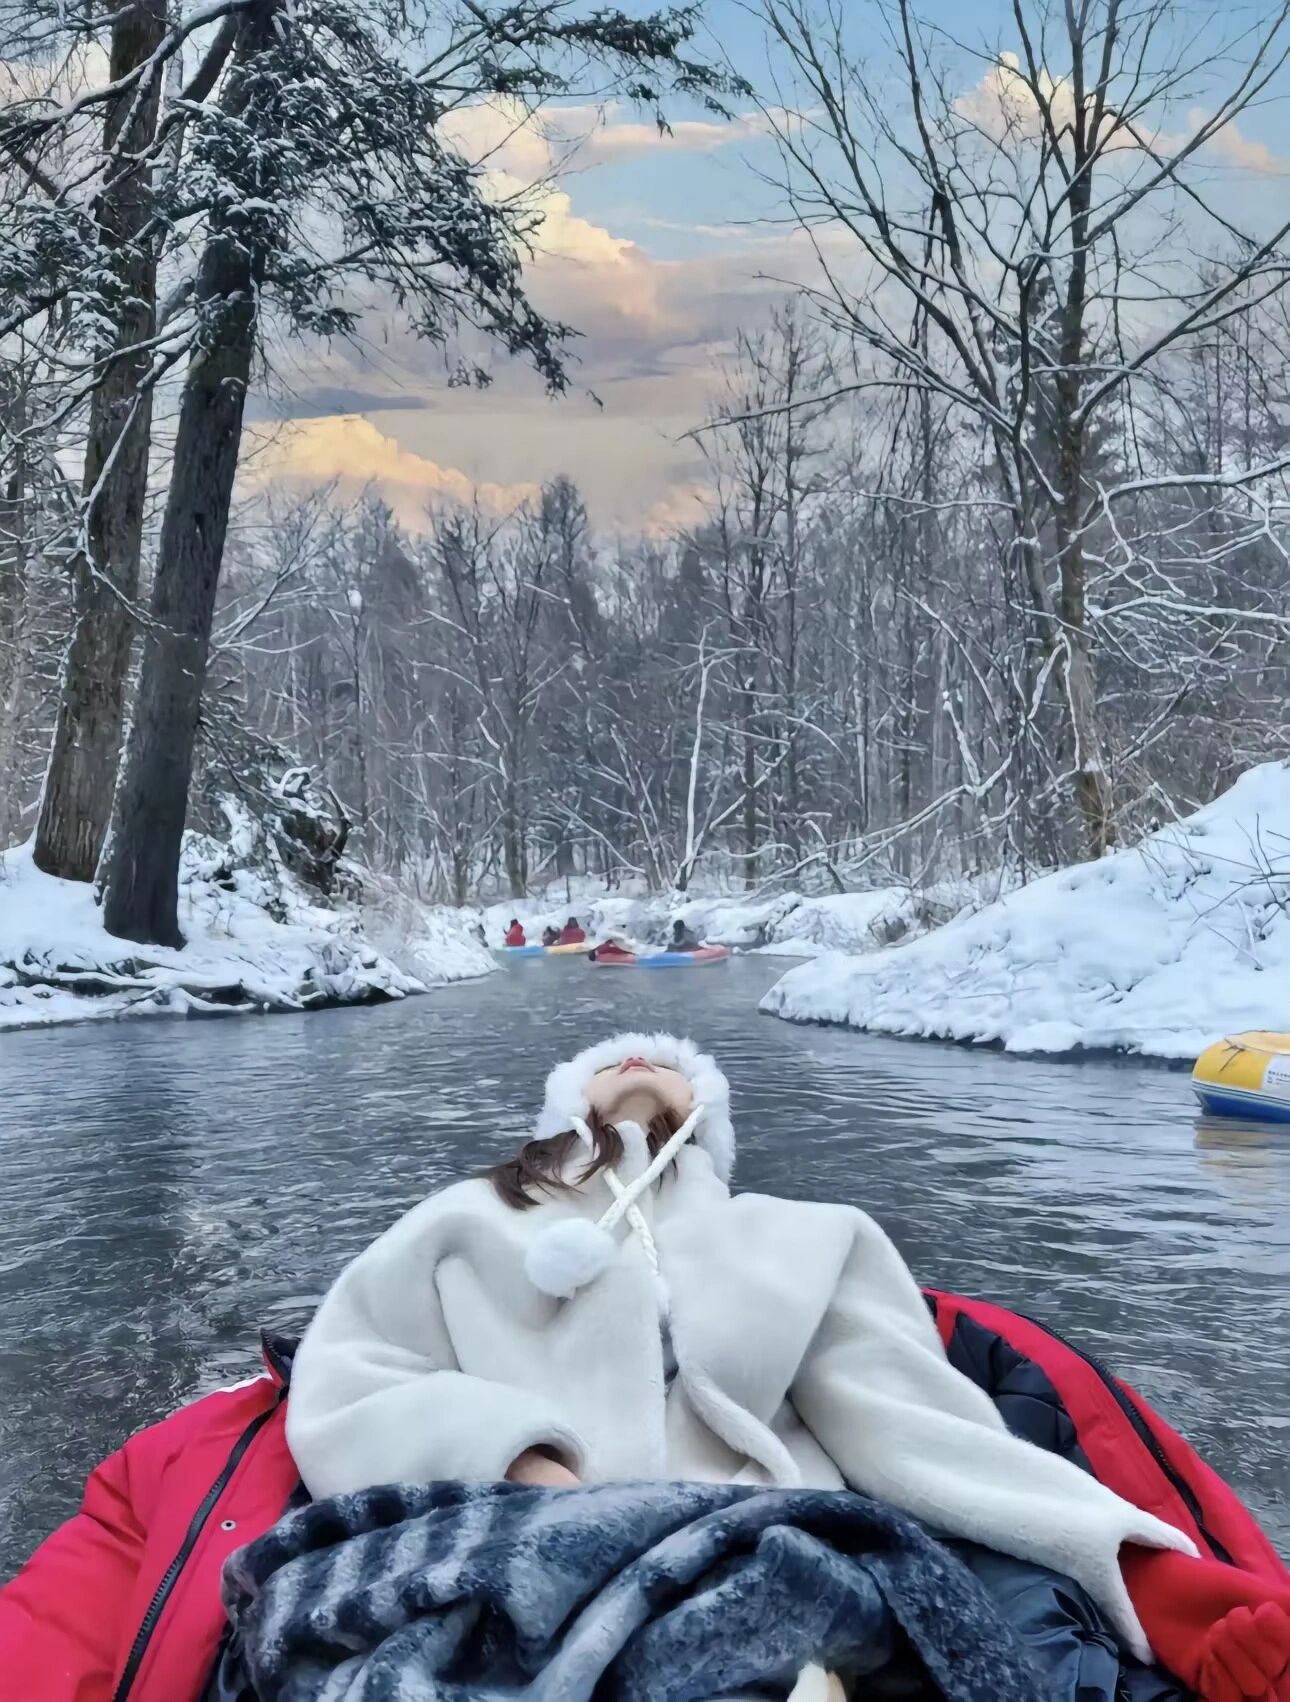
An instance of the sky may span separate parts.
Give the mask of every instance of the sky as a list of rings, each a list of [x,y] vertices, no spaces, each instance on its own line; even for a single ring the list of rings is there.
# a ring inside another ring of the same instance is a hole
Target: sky
[[[495,383],[484,392],[448,387],[442,355],[414,341],[377,308],[367,320],[363,345],[271,350],[273,379],[254,407],[257,448],[249,463],[250,479],[304,488],[334,481],[344,495],[375,484],[407,526],[424,526],[427,507],[447,497],[508,508],[560,473],[576,480],[600,526],[663,531],[696,518],[711,475],[689,431],[712,413],[739,328],[755,331],[796,281],[816,275],[809,247],[792,228],[776,178],[777,149],[756,106],[735,99],[730,122],[671,105],[672,136],[660,136],[649,115],[626,106],[565,108],[544,115],[545,128],[513,133],[513,113],[484,107],[460,115],[456,140],[468,157],[487,157],[491,180],[500,193],[539,183],[545,219],[527,278],[537,305],[577,328],[569,393],[552,400],[533,377],[513,364],[494,363]],[[1287,107],[1280,97],[1241,118],[1238,150],[1222,165],[1241,179],[1232,193],[1286,201]],[[750,9],[736,0],[711,0],[699,48],[713,58],[725,54],[771,102],[777,73]],[[991,0],[930,0],[925,13],[987,57],[962,59],[964,92],[989,79],[988,48],[1012,46],[1010,8]],[[848,18],[864,43],[867,0],[846,0]]]

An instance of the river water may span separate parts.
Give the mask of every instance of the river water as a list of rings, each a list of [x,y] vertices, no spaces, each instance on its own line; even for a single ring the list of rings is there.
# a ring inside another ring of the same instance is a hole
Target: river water
[[[0,1578],[73,1506],[86,1471],[127,1434],[199,1392],[254,1370],[258,1326],[298,1327],[339,1266],[424,1193],[509,1151],[535,1110],[545,1069],[572,1050],[621,1026],[686,1030],[718,1054],[733,1082],[742,1186],[861,1204],[885,1223],[922,1281],[1003,1301],[1042,1316],[1133,1380],[1250,1500],[1284,1552],[1290,1548],[1290,1133],[1197,1125],[1184,1075],[1132,1062],[1033,1063],[997,1054],[788,1026],[755,1011],[778,966],[753,957],[704,971],[593,973],[581,959],[516,961],[488,980],[390,1006],[258,1019],[97,1025],[0,1037]]]

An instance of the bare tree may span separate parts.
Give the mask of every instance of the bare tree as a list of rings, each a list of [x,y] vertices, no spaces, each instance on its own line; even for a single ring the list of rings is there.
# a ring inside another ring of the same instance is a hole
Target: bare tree
[[[1023,599],[1041,651],[1032,681],[1059,711],[1059,768],[1082,820],[1085,851],[1095,856],[1115,839],[1115,810],[1088,599],[1089,548],[1107,514],[1141,489],[1140,479],[1103,487],[1090,464],[1098,422],[1115,413],[1171,352],[1214,333],[1248,292],[1275,292],[1287,277],[1287,220],[1275,217],[1266,229],[1237,230],[1200,170],[1202,152],[1260,98],[1287,61],[1290,13],[1279,4],[1254,28],[1238,22],[1229,60],[1166,0],[1131,9],[1118,0],[1073,5],[1014,0],[1014,49],[980,57],[960,53],[906,0],[884,6],[888,52],[859,60],[841,5],[817,19],[801,0],[764,0],[763,16],[796,84],[787,119],[771,108],[797,214],[820,248],[823,280],[807,292],[822,320],[856,345],[860,384],[884,383],[946,400],[981,426],[991,450],[995,503],[1005,520],[1000,567]],[[1238,67],[1206,117],[1171,135],[1167,119],[1205,71],[1226,60]],[[895,317],[902,299],[917,310],[917,335],[903,334]],[[1205,277],[1187,261],[1212,245]]]

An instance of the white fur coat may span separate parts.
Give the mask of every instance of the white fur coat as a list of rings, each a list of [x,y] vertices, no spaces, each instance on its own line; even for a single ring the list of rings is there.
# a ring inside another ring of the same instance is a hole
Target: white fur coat
[[[731,1194],[704,1146],[686,1146],[671,1171],[638,1200],[657,1249],[658,1275],[631,1225],[618,1222],[612,1259],[597,1278],[564,1301],[539,1290],[525,1271],[533,1239],[564,1218],[598,1219],[611,1199],[604,1176],[522,1213],[508,1208],[482,1179],[454,1185],[413,1209],[345,1269],[319,1310],[294,1361],[287,1440],[310,1492],[319,1497],[391,1480],[500,1479],[522,1450],[539,1444],[555,1451],[583,1479],[668,1477],[853,1488],[887,1500],[938,1529],[1053,1568],[1083,1583],[1141,1658],[1150,1653],[1122,1582],[1116,1555],[1125,1541],[1194,1552],[1185,1536],[1103,1489],[1073,1465],[1009,1435],[988,1396],[951,1368],[914,1278],[883,1231],[856,1208]],[[628,1125],[621,1175],[628,1182],[648,1161],[643,1135]],[[667,1388],[662,1354],[659,1275],[665,1292],[677,1375]]]

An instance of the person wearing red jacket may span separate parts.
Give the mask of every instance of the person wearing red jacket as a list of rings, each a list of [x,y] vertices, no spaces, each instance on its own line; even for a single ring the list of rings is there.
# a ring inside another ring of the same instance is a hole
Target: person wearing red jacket
[[[526,943],[526,936],[524,928],[518,919],[513,918],[504,937],[504,945],[509,948],[524,947]]]
[[[86,1484],[79,1512],[46,1540],[0,1595],[0,1689],[7,1702],[201,1702],[225,1627],[220,1591],[221,1569],[231,1553],[277,1523],[299,1481],[285,1438],[286,1364],[266,1347],[266,1374],[192,1403],[135,1436],[96,1468]]]
[[[571,916],[568,920],[560,934],[559,941],[560,945],[568,945],[585,943],[587,936],[579,924],[576,917]]]
[[[0,1596],[0,1694],[14,1702],[205,1702],[225,1628],[219,1581],[227,1557],[275,1524],[298,1487],[298,1473],[284,1437],[291,1347],[265,1342],[266,1373],[245,1384],[207,1396],[135,1436],[91,1474],[79,1512],[48,1539]],[[986,1303],[932,1293],[938,1326],[951,1360],[977,1379],[998,1377],[990,1391],[1001,1411],[1022,1430],[1052,1401],[1053,1434],[1071,1435],[1102,1482],[1190,1533],[1202,1557],[1132,1547],[1122,1552],[1122,1567],[1135,1609],[1160,1661],[1207,1702],[1290,1702],[1290,1575],[1239,1499],[1137,1395],[1045,1328]]]

